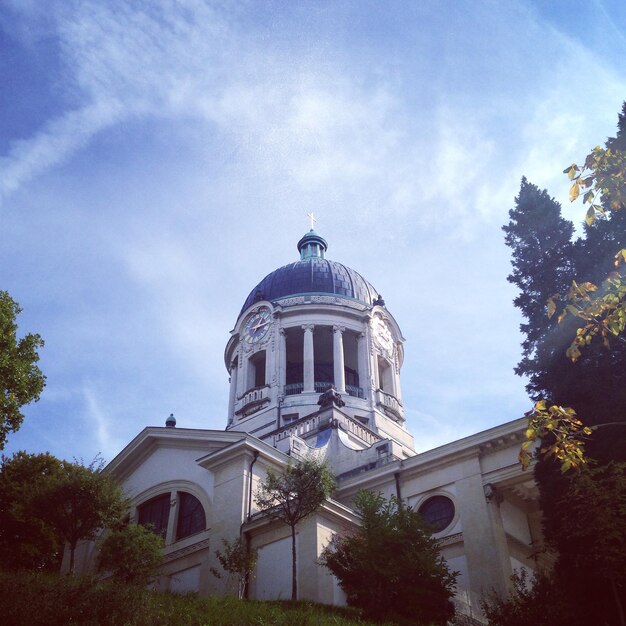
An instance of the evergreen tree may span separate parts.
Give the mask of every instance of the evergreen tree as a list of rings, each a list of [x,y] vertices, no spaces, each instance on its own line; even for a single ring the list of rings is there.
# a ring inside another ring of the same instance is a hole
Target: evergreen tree
[[[515,199],[515,207],[509,211],[510,223],[504,226],[506,244],[511,248],[513,270],[507,279],[521,290],[514,302],[526,319],[519,327],[525,337],[522,343],[522,358],[515,370],[518,375],[528,376],[529,382],[527,389],[532,398],[546,394],[545,361],[554,359],[562,366],[567,367],[567,360],[562,349],[567,336],[561,329],[556,329],[547,316],[546,303],[551,296],[565,290],[573,278],[572,255],[573,250],[572,243],[573,225],[561,216],[561,207],[545,190],[541,191],[523,177],[519,194]]]
[[[428,527],[419,514],[393,495],[389,501],[368,491],[360,491],[355,498],[355,507],[363,522],[352,535],[336,538],[324,552],[321,561],[339,580],[347,596],[348,604],[362,609],[366,618],[378,621],[392,621],[398,624],[433,626],[447,624],[454,616],[453,597],[456,575],[450,572],[440,553],[438,540],[433,537]]]
[[[569,314],[560,325],[557,321],[558,313],[550,320],[541,315],[541,299],[546,300],[553,293],[564,293],[573,278],[580,284],[589,281],[599,285],[613,268],[614,253],[626,246],[626,210],[614,210],[610,193],[604,194],[602,200],[607,215],[598,215],[573,245],[565,241],[566,232],[554,206],[549,206],[542,195],[528,188],[524,181],[509,223],[505,228],[507,244],[512,247],[514,272],[509,279],[519,287],[521,292],[515,302],[525,315],[523,357],[515,372],[529,376],[528,390],[533,399],[544,398],[550,403],[573,407],[585,426],[598,427],[588,441],[585,451],[596,472],[584,477],[590,494],[602,494],[605,498],[602,504],[594,503],[591,496],[581,498],[577,486],[584,478],[562,474],[559,462],[542,460],[536,465],[535,476],[539,486],[546,542],[555,550],[557,559],[551,584],[565,597],[582,623],[624,624],[623,608],[626,604],[626,580],[615,573],[610,578],[611,585],[585,558],[585,550],[591,550],[597,562],[610,563],[611,542],[594,543],[592,548],[583,548],[591,539],[606,534],[606,516],[601,515],[603,507],[617,507],[623,500],[623,482],[604,480],[610,462],[626,462],[626,343],[611,339],[608,349],[599,340],[585,346],[575,364],[564,354],[577,328],[587,323]],[[541,232],[534,217],[536,211],[543,211],[552,216],[552,227],[560,235],[558,249],[549,253],[539,250],[537,242]],[[620,115],[617,137],[607,140],[606,147],[618,151],[626,149],[626,103]],[[612,524],[611,540],[622,547],[626,541],[623,525]],[[581,524],[586,506],[591,513],[584,524],[584,537],[576,530]],[[593,481],[603,479],[601,489],[592,490]],[[552,291],[560,279],[564,283]]]

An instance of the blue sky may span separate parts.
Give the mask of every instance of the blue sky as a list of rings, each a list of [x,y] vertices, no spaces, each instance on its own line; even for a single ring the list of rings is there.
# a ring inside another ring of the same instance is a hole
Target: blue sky
[[[338,1],[334,2],[72,1],[3,0],[0,11],[0,283],[23,307],[20,330],[39,332],[46,341],[40,360],[48,381],[40,402],[27,408],[24,426],[9,438],[5,453],[23,449],[91,460],[98,451],[109,460],[145,425],[162,425],[171,411],[183,427],[224,428],[228,388],[222,352],[245,297],[266,273],[297,258],[296,243],[307,228],[306,212],[314,211],[331,257],[358,270],[380,291],[406,337],[403,383],[404,406],[419,451],[518,417],[529,408],[522,381],[512,373],[520,353],[519,316],[511,303],[516,291],[506,282],[510,257],[501,232],[523,174],[563,202],[566,215],[580,222],[582,208],[569,206],[563,169],[614,132],[619,108],[626,97],[626,6],[621,2]]]

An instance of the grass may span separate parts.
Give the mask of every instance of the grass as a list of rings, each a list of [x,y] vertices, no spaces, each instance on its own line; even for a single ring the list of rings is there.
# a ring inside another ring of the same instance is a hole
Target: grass
[[[0,613],[4,626],[184,626],[367,626],[369,622],[361,621],[354,610],[304,602],[276,602],[242,601],[232,598],[202,598],[195,595],[182,596],[151,591],[117,583],[99,582],[86,578],[28,573],[16,573],[0,572]]]

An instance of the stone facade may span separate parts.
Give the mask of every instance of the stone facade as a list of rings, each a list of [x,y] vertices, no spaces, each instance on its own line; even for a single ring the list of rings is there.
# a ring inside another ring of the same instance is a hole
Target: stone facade
[[[254,505],[254,493],[269,467],[278,470],[290,461],[313,455],[327,460],[339,481],[334,498],[299,525],[297,537],[299,589],[301,598],[340,605],[345,599],[335,579],[317,563],[319,555],[334,534],[348,531],[359,522],[350,505],[359,488],[400,496],[438,526],[442,552],[452,569],[459,572],[457,600],[462,610],[478,618],[480,594],[491,589],[505,593],[513,569],[536,568],[541,537],[540,516],[532,473],[522,471],[517,459],[526,421],[522,418],[417,455],[412,436],[406,428],[400,380],[405,344],[399,327],[378,293],[357,272],[325,260],[326,242],[311,230],[299,243],[302,260],[268,275],[249,295],[225,349],[225,362],[231,381],[225,431],[176,428],[172,419],[165,428],[146,427],[106,468],[122,482],[133,503],[131,515],[135,520],[154,519],[166,539],[165,564],[157,585],[164,590],[222,594],[234,593],[233,581],[211,575],[222,540],[244,536],[259,552],[257,572],[249,587],[249,596],[261,599],[290,597],[290,544],[288,527],[268,520]],[[94,543],[82,545],[77,566],[87,571],[93,568]],[[318,282],[314,285],[305,282],[310,275]]]

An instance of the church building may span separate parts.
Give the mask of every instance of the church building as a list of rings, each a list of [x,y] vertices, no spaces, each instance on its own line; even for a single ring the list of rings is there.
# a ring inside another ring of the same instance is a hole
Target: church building
[[[270,520],[255,507],[254,495],[268,468],[278,471],[289,463],[312,456],[326,460],[338,480],[333,498],[297,526],[298,582],[300,598],[342,605],[345,596],[335,579],[317,560],[334,534],[348,532],[359,522],[350,504],[360,488],[403,498],[436,528],[443,555],[452,570],[459,571],[456,602],[463,613],[478,615],[481,592],[506,592],[513,569],[536,569],[541,541],[541,523],[533,472],[523,472],[517,458],[527,420],[518,419],[417,455],[412,434],[407,430],[402,397],[401,371],[404,357],[404,340],[399,326],[378,291],[358,272],[326,257],[327,242],[312,229],[296,244],[301,258],[266,275],[249,293],[226,343],[225,364],[231,380],[225,431],[179,428],[171,415],[164,427],[145,427],[106,468],[120,480],[132,502],[132,517],[139,523],[150,523],[166,539],[165,564],[157,585],[164,590],[210,594],[233,593],[232,581],[212,575],[211,568],[220,569],[214,550],[222,548],[222,540],[243,536],[260,554],[248,596],[258,599],[291,598],[291,550],[289,526]],[[86,543],[77,556],[77,570],[89,571],[94,565],[95,543]]]

